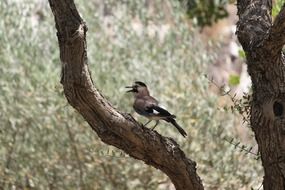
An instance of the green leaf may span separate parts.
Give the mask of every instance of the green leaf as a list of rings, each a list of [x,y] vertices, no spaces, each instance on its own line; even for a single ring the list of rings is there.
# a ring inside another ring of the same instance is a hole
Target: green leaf
[[[230,75],[229,80],[229,84],[233,86],[235,86],[239,84],[240,82],[240,76],[236,75]]]
[[[245,54],[244,50],[240,49],[238,52],[240,58],[245,58],[246,57]]]
[[[284,0],[278,0],[274,2],[276,3],[273,4],[272,11],[272,16],[275,18],[278,14],[280,11],[283,4],[283,2],[282,1]]]

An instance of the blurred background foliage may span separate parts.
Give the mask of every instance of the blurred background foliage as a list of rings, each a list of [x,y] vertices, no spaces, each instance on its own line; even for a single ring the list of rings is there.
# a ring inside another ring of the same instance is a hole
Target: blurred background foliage
[[[228,12],[226,9],[226,5],[231,2],[235,2],[232,0],[206,0],[202,1],[198,0],[178,0],[182,3],[183,3],[185,8],[188,15],[193,21],[194,24],[202,27],[211,25],[219,20],[228,16]]]
[[[209,90],[209,81],[205,76],[209,65],[216,58],[215,49],[201,41],[195,28],[191,26],[180,1],[160,0],[155,1],[145,0],[140,1],[126,0],[92,0],[88,1],[76,0],[77,6],[89,29],[87,35],[89,64],[95,84],[112,104],[120,110],[131,114],[141,122],[147,122],[132,111],[132,97],[125,93],[125,86],[136,80],[141,80],[148,84],[152,94],[160,99],[161,103],[178,116],[178,121],[188,133],[187,139],[182,138],[173,127],[163,123],[156,129],[162,134],[174,138],[189,157],[197,162],[198,170],[206,189],[221,189],[225,190],[259,188],[263,174],[260,162],[251,155],[242,153],[224,139],[240,138],[238,126],[243,125],[238,115],[221,108],[226,98],[220,97]],[[127,156],[119,150],[103,144],[79,114],[66,102],[60,83],[60,67],[59,52],[53,16],[46,1],[26,0],[1,0],[0,5],[0,143],[0,189],[151,189],[174,189],[169,179],[159,171]],[[255,143],[250,129],[243,127],[247,146],[254,146]]]

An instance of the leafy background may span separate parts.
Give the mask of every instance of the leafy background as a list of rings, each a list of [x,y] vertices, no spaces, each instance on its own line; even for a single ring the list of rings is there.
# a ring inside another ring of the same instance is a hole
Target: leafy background
[[[224,139],[240,139],[237,127],[243,125],[239,115],[221,108],[232,103],[225,97],[220,97],[209,89],[209,81],[205,76],[208,66],[215,58],[215,48],[211,48],[211,44],[206,44],[198,37],[198,29],[192,27],[183,7],[179,1],[160,0],[154,1],[110,0],[106,1],[94,0],[87,1],[77,0],[77,5],[82,16],[87,23],[89,29],[87,35],[89,64],[95,84],[113,105],[122,111],[130,113],[141,122],[147,122],[132,111],[132,97],[125,93],[125,86],[136,80],[142,80],[149,85],[152,95],[158,97],[163,105],[178,116],[178,122],[182,125],[189,135],[187,139],[182,138],[173,127],[162,123],[157,129],[161,134],[174,138],[189,157],[198,163],[198,173],[201,177],[206,189],[258,189],[261,183],[263,174],[260,161],[251,155],[241,152]],[[127,156],[119,150],[103,144],[78,113],[68,105],[59,82],[60,78],[60,66],[59,53],[53,16],[46,1],[26,0],[1,0],[0,5],[0,143],[0,189],[173,189],[170,180],[159,171]],[[246,146],[256,146],[251,131],[248,127],[243,127],[247,135]]]

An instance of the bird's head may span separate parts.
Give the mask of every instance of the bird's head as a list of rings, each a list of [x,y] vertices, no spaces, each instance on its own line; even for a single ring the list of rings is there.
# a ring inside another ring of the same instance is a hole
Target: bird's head
[[[142,96],[150,95],[149,94],[149,92],[147,87],[146,84],[140,81],[136,81],[132,86],[126,86],[126,88],[130,88],[131,89],[126,92],[131,92],[133,93],[135,97]]]

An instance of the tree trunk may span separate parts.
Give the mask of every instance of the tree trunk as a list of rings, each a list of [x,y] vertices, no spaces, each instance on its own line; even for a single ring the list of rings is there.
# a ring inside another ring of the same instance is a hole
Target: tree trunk
[[[285,99],[285,61],[282,49],[285,42],[285,7],[283,7],[273,24],[271,16],[272,4],[272,0],[238,0],[237,4],[239,20],[237,24],[237,36],[246,54],[249,75],[251,76],[252,84],[251,120],[251,125],[256,137],[260,152],[265,174],[263,184],[265,190],[285,190]]]
[[[103,142],[107,144],[112,145],[122,150],[134,158],[143,161],[147,164],[159,169],[167,175],[178,190],[202,190],[203,186],[199,177],[196,172],[196,163],[186,157],[184,153],[173,139],[164,137],[156,132],[144,127],[134,120],[129,114],[125,114],[118,111],[106,100],[94,86],[87,66],[86,37],[87,27],[79,15],[75,6],[73,0],[48,0],[55,18],[56,27],[60,50],[60,57],[62,65],[62,77],[61,82],[63,86],[65,95],[68,101],[84,118],[98,135]]]

